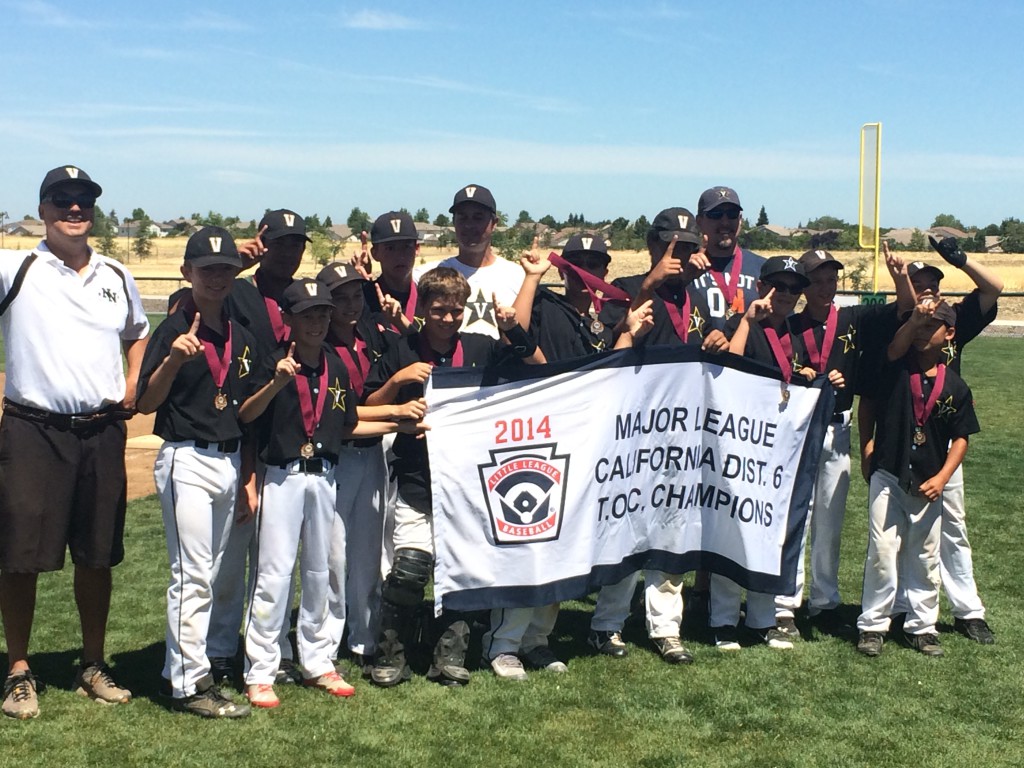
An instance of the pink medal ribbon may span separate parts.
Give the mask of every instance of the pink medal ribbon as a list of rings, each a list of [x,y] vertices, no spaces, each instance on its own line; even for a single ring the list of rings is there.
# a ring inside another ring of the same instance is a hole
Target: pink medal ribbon
[[[920,372],[910,373],[910,385],[915,422],[915,427],[913,441],[915,446],[922,445],[927,441],[924,431],[924,425],[930,416],[940,395],[944,385],[946,374],[946,368],[945,364],[938,364],[934,383],[929,396],[925,398],[923,392],[923,382],[924,374]]]
[[[260,290],[261,295],[265,304],[269,320],[278,344],[283,344],[286,340],[288,336],[288,330],[283,321],[281,308],[278,302],[265,294]],[[253,275],[253,280],[259,290],[259,274],[258,272]]]
[[[836,306],[831,305],[826,323],[822,346],[819,352],[814,336],[813,327],[803,331],[802,336],[811,366],[820,373],[825,373],[831,350],[834,343],[837,327],[837,313]]]
[[[369,366],[369,361],[365,353],[367,346],[366,342],[356,336],[352,349],[343,344],[335,347],[348,372],[351,386],[356,393],[361,397],[364,389],[365,381]]]
[[[743,294],[739,289],[739,280],[742,262],[742,251],[739,246],[735,246],[729,283],[727,286],[723,273],[712,269],[707,270],[723,295],[731,310],[736,313],[741,313],[745,310]]]
[[[408,299],[405,306],[403,308],[403,313],[410,322],[415,322],[415,313],[418,297],[417,287],[415,281],[410,280],[410,290]]]
[[[223,353],[218,357],[215,344],[212,337],[213,331],[201,321],[197,336],[204,342],[203,347],[204,354],[214,383],[218,390],[214,403],[217,410],[224,410],[228,405],[227,396],[222,392],[229,371],[231,359],[231,324],[225,315],[222,321],[226,330]]]
[[[594,310],[599,313],[606,302],[614,302],[623,303],[628,306],[632,300],[626,292],[605,282],[594,275],[572,264],[552,251],[547,258],[558,270],[571,272],[582,282],[590,297]],[[600,291],[602,296],[597,295]]]
[[[688,342],[688,337],[690,309],[690,300],[689,296],[684,287],[684,302],[682,308],[677,307],[674,303],[664,298],[659,296],[663,302],[677,336],[681,339],[684,344]]]
[[[433,366],[438,365],[437,358],[447,357],[441,355],[433,350],[429,345],[426,339],[421,333],[418,340],[419,351],[421,360]],[[458,340],[454,351],[451,357],[451,367],[456,368],[463,367],[464,363],[463,352],[461,340]]]
[[[780,338],[775,329],[766,321],[762,321],[761,325],[778,366],[781,371],[784,381],[788,384],[792,378],[793,370],[792,358],[793,352],[791,336],[787,333]]]
[[[311,458],[313,454],[312,445],[312,438],[321,419],[328,390],[328,368],[325,353],[321,352],[320,357],[321,372],[319,378],[318,397],[314,406],[308,377],[300,373],[295,378],[303,424],[308,441],[302,448],[303,458]]]

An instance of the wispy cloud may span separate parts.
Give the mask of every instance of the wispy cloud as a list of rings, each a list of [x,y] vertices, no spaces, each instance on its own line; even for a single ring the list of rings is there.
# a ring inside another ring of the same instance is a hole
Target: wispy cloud
[[[190,15],[183,20],[182,25],[185,29],[234,32],[247,31],[253,29],[252,24],[240,18],[210,10],[201,10]]]
[[[693,14],[673,3],[659,2],[654,4],[618,5],[601,8],[590,8],[585,14],[598,21],[620,24],[626,22],[657,21],[671,21],[691,18]]]
[[[345,28],[379,31],[396,30],[413,30],[424,29],[427,25],[421,20],[391,12],[363,9],[343,17],[342,24]]]
[[[104,27],[105,23],[77,12],[80,6],[73,6],[75,10],[69,13],[57,5],[41,0],[21,0],[12,4],[13,9],[21,12],[24,21],[31,24],[56,28],[93,29]]]
[[[158,61],[176,60],[181,58],[182,52],[165,48],[151,47],[127,47],[123,48],[115,47],[109,52],[113,55],[125,58]]]

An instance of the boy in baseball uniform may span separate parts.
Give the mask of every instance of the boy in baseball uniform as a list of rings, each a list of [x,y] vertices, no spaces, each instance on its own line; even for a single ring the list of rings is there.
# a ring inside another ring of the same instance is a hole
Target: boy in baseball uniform
[[[143,361],[138,388],[138,410],[144,413],[157,411],[154,432],[164,439],[155,463],[154,475],[163,515],[171,573],[167,596],[167,618],[165,678],[170,681],[175,709],[210,718],[235,718],[249,715],[249,707],[227,698],[214,683],[206,650],[213,587],[234,521],[240,469],[241,426],[238,418],[239,408],[270,376],[261,366],[255,337],[225,314],[224,303],[242,263],[230,233],[219,227],[205,227],[188,239],[181,272],[192,285],[191,292],[157,329]]]

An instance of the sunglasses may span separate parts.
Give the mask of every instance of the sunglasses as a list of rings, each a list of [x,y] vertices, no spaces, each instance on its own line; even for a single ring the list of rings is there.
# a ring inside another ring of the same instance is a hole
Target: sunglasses
[[[719,220],[725,217],[731,220],[736,220],[740,218],[741,209],[731,208],[727,210],[721,208],[708,211],[705,211],[703,215],[707,218],[713,220]]]
[[[791,295],[800,295],[803,291],[803,285],[781,282],[770,282],[769,285],[778,293],[787,293]]]
[[[95,196],[86,194],[78,195],[71,195],[64,193],[55,193],[44,198],[44,202],[50,202],[56,207],[62,209],[68,209],[77,204],[80,209],[90,209],[94,208],[96,200]]]

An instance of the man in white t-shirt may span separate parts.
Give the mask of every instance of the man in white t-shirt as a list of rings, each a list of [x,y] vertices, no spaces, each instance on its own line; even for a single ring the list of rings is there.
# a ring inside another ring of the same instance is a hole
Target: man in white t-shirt
[[[494,299],[508,307],[513,304],[523,281],[523,270],[519,265],[495,255],[491,245],[492,236],[498,221],[495,199],[489,189],[471,183],[457,192],[450,210],[453,216],[456,239],[459,247],[458,255],[428,267],[417,269],[414,275],[416,280],[429,269],[440,266],[453,268],[462,274],[470,285],[471,291],[464,316],[462,330],[498,338],[499,334],[494,315]]]

